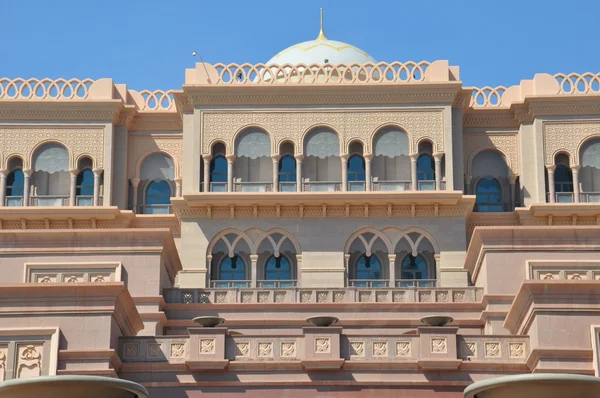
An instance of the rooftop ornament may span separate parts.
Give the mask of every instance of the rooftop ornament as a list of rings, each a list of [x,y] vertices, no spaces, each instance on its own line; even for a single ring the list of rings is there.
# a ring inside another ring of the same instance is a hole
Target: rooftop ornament
[[[41,393],[46,398],[103,398],[107,397],[116,398],[148,398],[148,391],[143,386],[131,381],[109,377],[74,375],[69,375],[65,376],[43,376],[31,378],[10,380],[0,383],[0,398],[38,398]]]
[[[201,317],[196,317],[192,319],[193,322],[203,327],[211,328],[212,327],[216,327],[224,323],[225,319],[220,317],[212,316],[199,316]]]
[[[318,316],[313,316],[306,319],[307,322],[314,326],[321,327],[328,327],[334,325],[340,320],[336,317],[323,315],[316,315]]]
[[[466,388],[464,392],[464,398],[561,398],[565,397],[576,398],[588,398],[600,396],[600,378],[586,375],[566,374],[541,374],[524,374],[507,376],[483,380],[475,383]]]
[[[450,323],[454,320],[453,318],[449,316],[439,315],[429,315],[431,316],[426,316],[421,318],[420,321],[424,324],[429,325],[427,326],[441,327],[445,326]]]

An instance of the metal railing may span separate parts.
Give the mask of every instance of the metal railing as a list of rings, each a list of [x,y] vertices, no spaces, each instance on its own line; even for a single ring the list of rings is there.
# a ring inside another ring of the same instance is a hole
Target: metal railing
[[[141,204],[137,206],[137,214],[173,214],[173,210],[171,204],[167,204],[143,205]]]
[[[273,186],[272,182],[233,182],[233,188],[234,192],[271,192]]]
[[[8,207],[16,207],[23,206],[23,196],[6,196],[4,205]]]
[[[412,185],[410,181],[395,181],[391,180],[383,181],[380,180],[372,182],[372,191],[410,191]]]
[[[212,288],[224,289],[243,288],[249,288],[251,284],[251,281],[247,280],[214,280],[210,282],[210,284]]]
[[[79,195],[77,196],[76,197],[76,206],[93,206],[93,199],[94,199],[93,195]]]
[[[296,182],[279,182],[279,192],[296,192],[297,188],[297,186]]]
[[[395,282],[395,287],[406,288],[410,287],[423,288],[431,288],[436,286],[436,279],[397,279]]]
[[[39,195],[37,196],[32,196],[30,199],[30,205],[36,207],[54,207],[69,206],[69,196],[49,195]]]
[[[554,202],[557,203],[574,203],[574,193],[572,192],[555,192],[554,197]],[[547,193],[546,196],[547,202],[550,203],[550,193]]]
[[[351,192],[356,192],[365,191],[366,189],[366,182],[364,181],[348,181],[347,186],[347,190]]]
[[[600,203],[600,192],[584,192],[580,194],[580,202],[585,203]]]
[[[359,279],[355,279],[353,280],[349,280],[348,282],[349,286],[355,287],[368,288],[387,288],[389,284],[389,280],[377,279],[373,280]]]
[[[436,181],[434,180],[421,180],[417,182],[417,186],[419,191],[432,191],[436,190]]]
[[[309,192],[332,192],[341,191],[341,182],[335,181],[304,181],[303,185],[304,191]]]
[[[297,287],[297,281],[295,280],[261,280],[257,281],[257,287],[262,288],[292,288]]]
[[[512,211],[510,203],[502,202],[476,202],[474,208],[474,212],[485,212],[489,213],[494,212],[510,212]]]
[[[210,192],[227,192],[227,182],[211,182],[210,185]]]

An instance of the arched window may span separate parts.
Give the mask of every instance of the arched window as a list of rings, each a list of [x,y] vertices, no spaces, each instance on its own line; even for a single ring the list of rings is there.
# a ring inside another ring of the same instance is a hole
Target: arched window
[[[227,161],[224,155],[218,155],[211,160],[210,167],[210,188],[211,192],[227,192]]]
[[[265,282],[261,285],[266,288],[285,287],[293,287],[294,285],[292,278],[292,271],[290,262],[285,256],[281,255],[278,257],[270,256],[265,265]],[[267,281],[280,281],[279,283],[269,282]]]
[[[284,192],[292,192],[296,191],[296,161],[294,157],[290,155],[285,155],[280,159],[279,164],[279,185],[280,183],[279,191]]]
[[[564,192],[565,193],[569,193],[573,192],[573,181],[572,172],[570,168],[566,166],[561,164],[562,165],[557,165],[554,174],[555,188],[555,192],[558,193]]]
[[[24,184],[24,175],[21,169],[16,169],[11,172],[7,177],[7,183],[5,195],[5,206],[23,206]]]
[[[383,274],[381,264],[377,256],[371,255],[370,257],[363,254],[356,261],[354,269],[354,278],[352,285],[358,287],[386,287],[387,285],[386,281],[383,281]]]
[[[414,256],[412,254],[408,254],[403,260],[401,264],[401,278],[404,280],[418,280],[429,279],[427,267],[427,263],[424,258],[420,255]]]
[[[37,149],[33,158],[33,173],[31,179],[31,201],[33,206],[66,206],[69,202],[70,179],[69,168],[69,154],[67,150],[63,145],[56,143],[48,143]]]
[[[304,153],[305,157],[302,163],[303,175],[305,180],[303,185],[305,190],[310,191],[337,191],[341,190],[341,168],[339,155],[340,151],[339,138],[336,133],[325,128],[318,128],[307,134],[304,143]]]
[[[94,176],[93,172],[89,169],[84,169],[79,172],[77,176],[76,187],[76,195],[77,199],[76,204],[79,206],[93,206],[94,184]]]
[[[144,214],[169,214],[170,205],[171,189],[167,181],[163,180],[156,180],[149,183],[146,192],[146,202],[144,208]]]
[[[476,192],[476,211],[481,212],[500,212],[504,211],[504,208],[502,200],[502,193],[501,186],[497,179],[492,177],[484,177],[477,183]]]
[[[423,154],[418,157],[417,163],[417,174],[418,186],[419,190],[435,190],[435,164],[434,159],[431,155],[427,154]]]
[[[364,182],[366,181],[365,167],[365,163],[363,157],[359,155],[354,155],[349,158],[348,163],[348,191],[365,191],[365,186]]]
[[[225,256],[221,262],[219,268],[219,280],[224,282],[216,282],[214,286],[218,288],[235,287],[247,287],[246,278],[246,267],[242,258],[235,254],[233,257]],[[230,284],[229,281],[239,281],[239,284]]]

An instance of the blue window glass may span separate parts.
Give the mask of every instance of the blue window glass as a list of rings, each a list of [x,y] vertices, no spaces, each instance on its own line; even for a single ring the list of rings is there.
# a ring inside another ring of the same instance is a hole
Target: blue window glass
[[[366,177],[365,170],[365,163],[363,158],[359,155],[354,155],[349,158],[348,163],[348,181],[365,181]]]
[[[164,180],[155,180],[149,184],[146,193],[146,205],[144,213],[149,214],[161,214],[168,213],[169,209],[171,190],[169,184]]]
[[[271,256],[268,260],[265,266],[265,280],[292,280],[291,267],[289,260],[284,256],[280,255],[279,257]]]
[[[296,161],[291,155],[287,155],[282,157],[279,163],[279,182],[296,182]]]
[[[417,181],[431,181],[435,180],[435,166],[433,157],[427,154],[422,154],[417,161]]]
[[[478,183],[476,189],[476,210],[480,212],[503,212],[502,193],[500,183],[494,177],[483,177]]]
[[[76,195],[81,196],[79,195],[88,196],[93,196],[94,192],[93,193],[94,185],[94,174],[90,169],[86,169],[79,172],[77,176],[76,189]]]
[[[413,280],[428,279],[427,264],[423,257],[420,255],[415,256],[411,255],[407,255],[403,260],[401,266],[401,279]]]
[[[559,193],[562,192],[573,192],[573,181],[572,172],[570,168],[564,165],[558,165],[555,170],[554,174],[555,184],[555,192]]]
[[[382,279],[382,274],[381,265],[379,259],[375,256],[367,256],[363,254],[356,262],[355,279],[360,280],[371,280]]]
[[[242,258],[235,254],[233,257],[226,256],[221,262],[219,269],[219,279],[227,281],[241,281],[246,280],[245,264]]]
[[[225,157],[220,155],[214,158],[211,162],[210,167],[210,182],[223,183],[227,183],[227,161]]]
[[[6,196],[24,196],[24,175],[21,169],[16,169],[7,176]]]

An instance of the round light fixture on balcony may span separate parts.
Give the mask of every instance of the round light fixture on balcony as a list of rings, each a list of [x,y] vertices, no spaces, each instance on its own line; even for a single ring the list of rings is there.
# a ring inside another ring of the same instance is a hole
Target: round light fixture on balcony
[[[439,315],[429,315],[431,316],[426,316],[421,318],[420,321],[425,324],[429,326],[443,327],[444,326],[450,323],[454,320],[453,318],[449,316]]]
[[[307,322],[314,326],[322,327],[326,327],[331,326],[337,323],[340,320],[336,317],[323,315],[316,315],[318,316],[313,316],[306,319]]]
[[[225,322],[225,319],[223,318],[218,317],[214,316],[199,316],[201,317],[196,317],[192,319],[193,322],[203,327],[215,327],[220,325]]]

